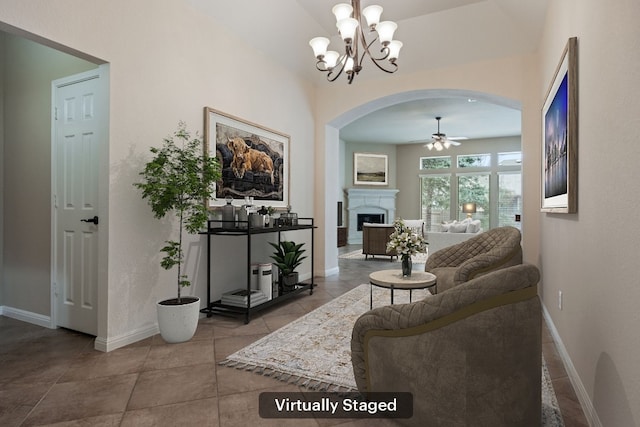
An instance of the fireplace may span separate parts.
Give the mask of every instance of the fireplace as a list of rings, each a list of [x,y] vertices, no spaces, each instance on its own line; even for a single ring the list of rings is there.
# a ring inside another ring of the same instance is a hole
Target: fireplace
[[[357,231],[362,231],[363,223],[369,223],[384,224],[384,214],[364,213],[366,214],[357,214]]]
[[[393,222],[396,216],[395,209],[395,198],[399,190],[395,189],[376,189],[350,188],[345,191],[348,201],[347,209],[348,213],[348,244],[362,244],[362,223],[366,222],[377,223],[382,223]]]

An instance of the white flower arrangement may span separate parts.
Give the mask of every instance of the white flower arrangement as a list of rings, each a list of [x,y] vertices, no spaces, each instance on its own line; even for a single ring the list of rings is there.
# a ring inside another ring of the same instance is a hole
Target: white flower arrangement
[[[427,243],[423,237],[423,236],[415,232],[409,227],[405,225],[403,220],[399,218],[394,221],[394,225],[395,231],[390,236],[387,245],[387,251],[391,251],[395,250],[398,255],[409,256],[414,255],[419,252],[425,252]]]

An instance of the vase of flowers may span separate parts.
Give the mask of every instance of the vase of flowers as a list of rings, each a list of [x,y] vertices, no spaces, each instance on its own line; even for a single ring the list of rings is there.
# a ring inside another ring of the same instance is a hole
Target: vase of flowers
[[[411,256],[416,254],[419,252],[425,252],[427,244],[423,236],[405,225],[403,219],[396,219],[394,222],[394,231],[390,236],[387,245],[387,251],[394,251],[401,257],[402,271],[403,278],[411,276],[412,266]]]

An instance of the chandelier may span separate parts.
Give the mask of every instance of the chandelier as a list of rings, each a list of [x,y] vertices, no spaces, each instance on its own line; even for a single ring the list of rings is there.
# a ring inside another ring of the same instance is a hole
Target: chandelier
[[[377,5],[367,6],[361,13],[360,6],[360,0],[351,0],[351,4],[341,3],[334,6],[332,11],[336,18],[336,25],[344,44],[344,52],[341,54],[336,51],[326,51],[330,42],[328,38],[322,37],[313,38],[309,43],[312,48],[317,59],[316,68],[320,71],[327,73],[327,80],[333,82],[344,72],[350,85],[356,75],[361,71],[364,59],[367,55],[379,69],[388,73],[394,73],[398,68],[396,61],[403,43],[392,38],[398,24],[391,21],[380,21],[383,8]],[[372,52],[372,47],[377,40],[380,54],[375,56],[376,52]],[[364,32],[363,17],[366,22],[368,40]]]

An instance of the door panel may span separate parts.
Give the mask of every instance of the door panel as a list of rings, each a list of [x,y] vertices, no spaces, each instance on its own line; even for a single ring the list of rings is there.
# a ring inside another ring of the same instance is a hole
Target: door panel
[[[54,89],[55,107],[54,150],[56,157],[54,176],[55,206],[55,275],[56,325],[97,336],[97,301],[99,225],[86,221],[95,216],[99,217],[98,194],[99,145],[102,138],[99,132],[100,126],[96,118],[96,96],[98,80],[97,74],[94,78],[81,78],[76,82],[58,84]]]

